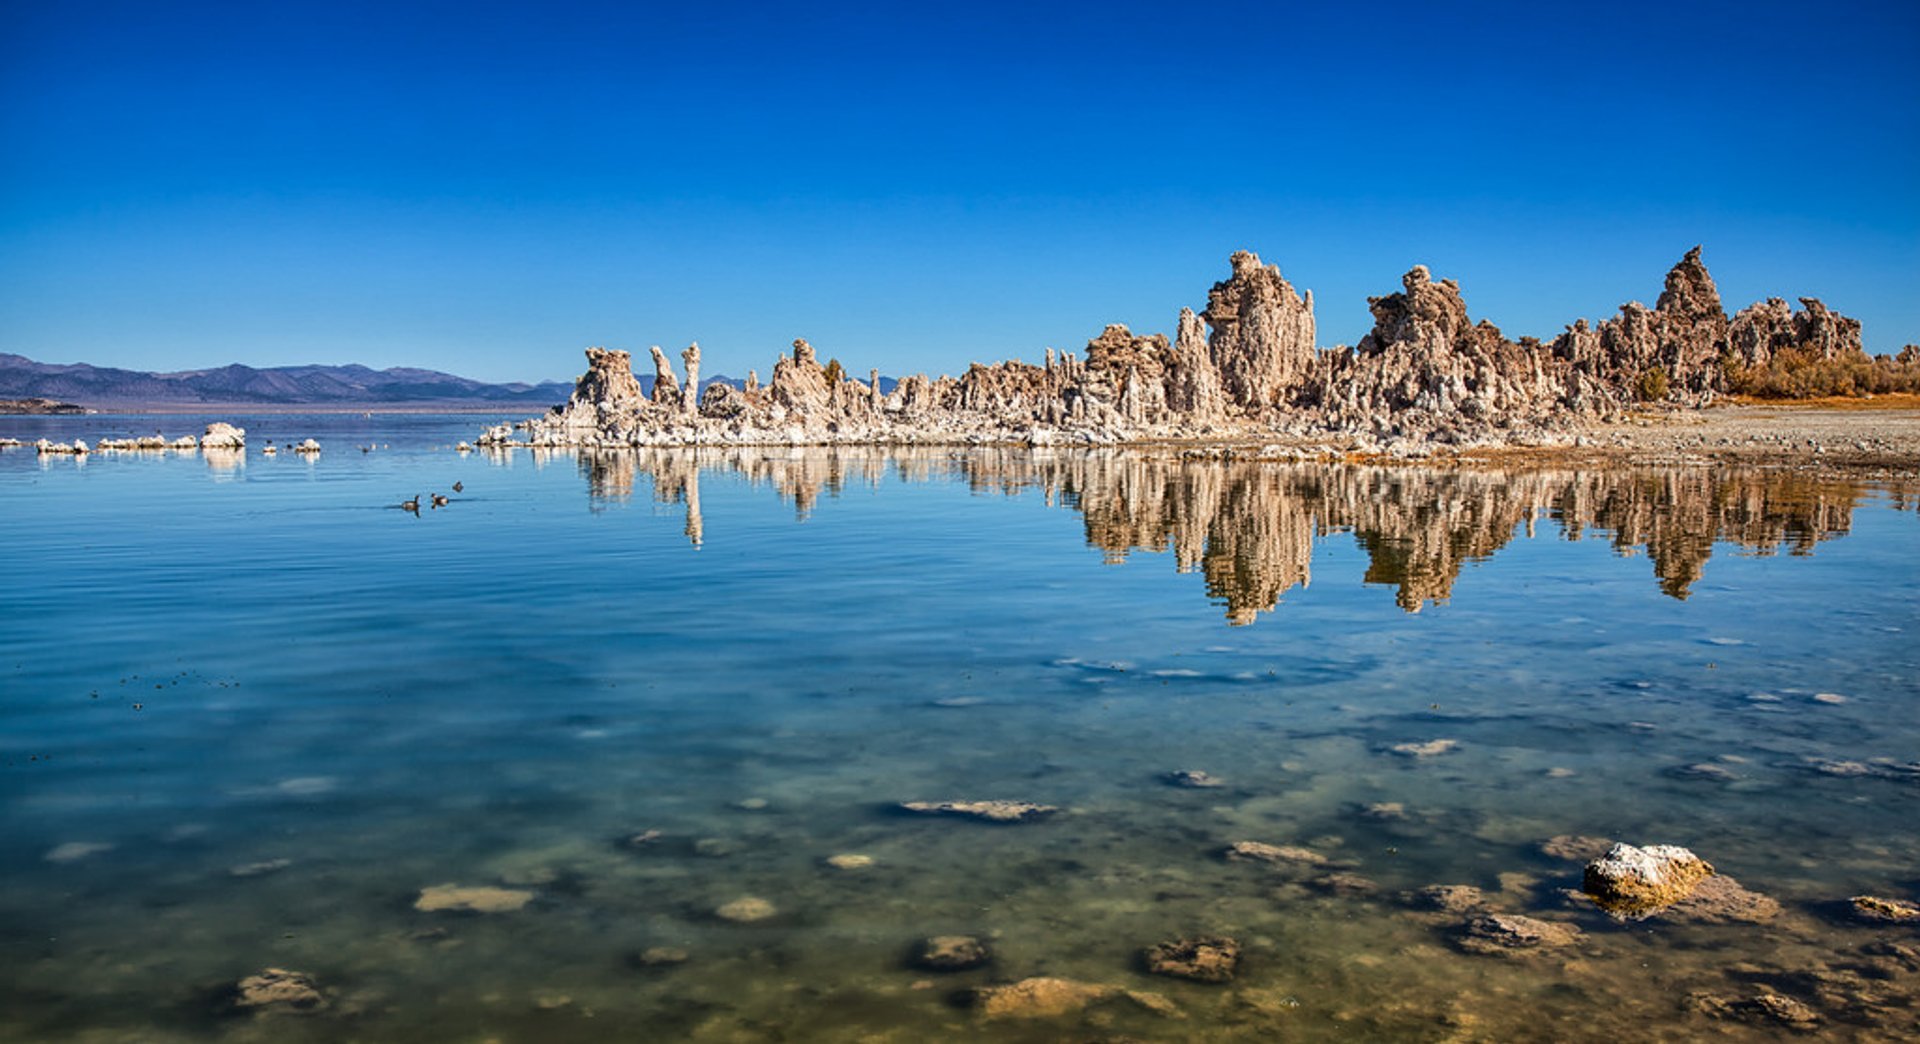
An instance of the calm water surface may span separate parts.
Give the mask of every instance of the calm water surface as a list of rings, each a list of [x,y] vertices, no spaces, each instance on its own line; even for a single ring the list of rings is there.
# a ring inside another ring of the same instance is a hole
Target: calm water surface
[[[0,540],[8,563],[0,658],[0,1039],[61,1041],[1608,1040],[1772,1039],[1793,1031],[1754,1005],[1761,994],[1804,1003],[1831,1040],[1901,1040],[1920,1032],[1920,930],[1854,922],[1848,896],[1920,899],[1920,528],[1913,488],[1714,469],[1494,473],[1199,462],[1124,453],[803,451],[465,456],[451,449],[491,417],[251,417],[245,455],[97,453],[83,460],[0,450]],[[1780,909],[1758,920],[1669,915],[1623,925],[1564,895],[1581,877],[1572,837],[1686,845]],[[1427,909],[1410,893],[1433,883],[1479,887],[1490,909],[1579,926],[1577,943],[1510,957],[1467,953],[1457,935],[1468,915]],[[974,988],[1042,974],[1114,987],[1111,997],[1053,1017],[992,1019],[963,1002]],[[1142,948],[1201,933],[1236,937],[1246,952],[1234,982],[1210,986],[1146,974]],[[197,434],[204,417],[0,418],[0,437]],[[234,983],[271,966],[312,975],[327,1005],[306,1015],[236,1010]],[[901,815],[897,802],[979,798],[1044,802],[1059,814],[1013,826]],[[978,935],[996,957],[977,971],[929,973],[906,961],[920,938]],[[489,913],[416,910],[422,890],[444,884],[531,893],[522,909]],[[1265,866],[1220,858],[1243,839],[1313,849],[1326,864]],[[775,912],[738,924],[715,910],[750,895]],[[312,435],[326,446],[317,460],[259,452]],[[1213,790],[1168,786],[1176,769],[1218,776]],[[452,499],[415,517],[396,505],[432,491]],[[1419,758],[1393,748],[1439,740],[1452,748]]]

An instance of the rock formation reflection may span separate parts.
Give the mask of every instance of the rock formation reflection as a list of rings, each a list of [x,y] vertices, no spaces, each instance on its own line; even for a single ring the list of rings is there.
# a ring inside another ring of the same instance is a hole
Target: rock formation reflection
[[[1287,592],[1309,584],[1316,541],[1349,533],[1369,559],[1363,582],[1394,587],[1396,603],[1411,613],[1449,598],[1465,564],[1489,558],[1519,535],[1534,539],[1543,520],[1569,541],[1603,535],[1621,555],[1647,555],[1662,592],[1684,600],[1719,542],[1752,554],[1808,554],[1820,541],[1845,535],[1868,486],[1861,481],[1802,473],[1701,467],[1591,470],[1473,470],[1188,459],[1124,450],[1066,452],[1020,448],[921,450],[732,447],[580,452],[575,456],[596,509],[629,499],[639,475],[651,480],[654,503],[685,506],[687,539],[699,546],[704,530],[699,489],[702,471],[724,472],[770,488],[802,517],[850,487],[953,478],[980,492],[1031,493],[1081,514],[1087,542],[1112,564],[1137,551],[1170,552],[1178,570],[1203,574],[1208,595],[1224,604],[1229,623],[1243,625],[1276,608]],[[1920,500],[1913,489],[1890,489],[1893,506],[1911,510]]]

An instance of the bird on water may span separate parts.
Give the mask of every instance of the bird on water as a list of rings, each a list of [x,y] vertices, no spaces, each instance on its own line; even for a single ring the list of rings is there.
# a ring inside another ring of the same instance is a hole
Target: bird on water
[[[402,510],[418,515],[420,505],[417,493],[413,498],[403,502],[400,506]]]

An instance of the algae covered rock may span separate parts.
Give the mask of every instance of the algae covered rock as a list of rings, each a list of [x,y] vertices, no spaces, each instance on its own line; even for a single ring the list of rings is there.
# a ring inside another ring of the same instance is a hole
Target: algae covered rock
[[[1855,916],[1867,922],[1920,924],[1920,904],[1897,899],[1864,895],[1851,898],[1850,903]]]
[[[996,800],[979,801],[907,802],[899,804],[901,809],[914,814],[950,816],[1000,823],[1017,823],[1039,819],[1057,812],[1057,807],[1027,802]]]
[[[1456,937],[1456,943],[1463,951],[1483,955],[1511,955],[1566,946],[1578,941],[1582,933],[1575,925],[1545,921],[1518,915],[1488,913],[1474,917],[1464,924]]]
[[[1643,848],[1617,842],[1605,855],[1587,865],[1583,881],[1583,891],[1601,908],[1618,917],[1642,917],[1672,905],[1690,896],[1701,882],[1714,873],[1714,868],[1685,848],[1668,845],[1656,845]]]
[[[992,961],[992,952],[985,942],[977,937],[961,935],[932,936],[922,942],[914,952],[912,962],[915,966],[936,971],[962,971],[980,967]]]
[[[1224,983],[1232,980],[1240,960],[1241,948],[1237,940],[1222,936],[1184,938],[1150,947],[1142,954],[1147,971],[1155,974],[1209,983]]]
[[[423,889],[414,904],[414,909],[426,912],[454,911],[484,913],[495,913],[516,911],[522,908],[536,896],[532,891],[485,886],[462,886],[455,884],[442,884]]]
[[[236,1007],[266,1013],[312,1013],[325,1009],[329,1003],[313,978],[306,973],[279,968],[269,967],[258,973],[241,979],[235,986],[233,1002]]]

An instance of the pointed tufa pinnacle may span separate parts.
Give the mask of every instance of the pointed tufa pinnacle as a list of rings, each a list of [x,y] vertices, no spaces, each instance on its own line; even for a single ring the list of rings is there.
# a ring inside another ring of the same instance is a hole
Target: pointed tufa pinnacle
[[[682,352],[682,357],[687,376],[685,394],[681,397],[682,413],[693,414],[698,412],[700,360],[701,354],[697,340]]]

